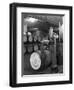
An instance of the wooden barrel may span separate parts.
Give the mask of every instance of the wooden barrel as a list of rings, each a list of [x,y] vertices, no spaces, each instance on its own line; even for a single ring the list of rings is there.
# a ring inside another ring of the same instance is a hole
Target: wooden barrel
[[[32,33],[30,32],[28,32],[28,41],[31,42],[33,41]]]
[[[26,33],[23,37],[23,41],[24,43],[27,42],[27,37]]]
[[[37,36],[34,36],[34,42],[38,41],[37,40]]]
[[[34,46],[34,51],[37,51],[38,49],[38,45],[36,43]]]
[[[51,61],[51,55],[50,51],[46,50],[45,49],[42,53],[39,49],[38,51],[32,53],[30,57],[30,65],[33,70],[43,70],[50,65]]]
[[[26,46],[24,46],[23,50],[24,54],[25,54],[27,50],[26,51]]]
[[[31,44],[32,45],[27,45],[27,49],[28,53],[32,53],[33,51],[33,45]]]
[[[30,59],[30,63],[31,67],[33,70],[37,70],[40,69],[41,65],[41,60],[40,55],[36,52],[35,52],[31,54]]]
[[[28,37],[28,41],[31,42],[33,41],[32,35],[29,35]]]

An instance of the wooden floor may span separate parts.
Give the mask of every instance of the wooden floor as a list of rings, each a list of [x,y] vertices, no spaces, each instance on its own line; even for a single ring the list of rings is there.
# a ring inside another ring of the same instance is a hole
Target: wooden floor
[[[34,75],[37,74],[35,75],[40,74],[56,74],[56,72],[51,69],[51,67],[48,67],[48,68],[41,71],[28,70],[26,68],[24,71],[24,75]],[[63,73],[63,66],[61,65],[59,66],[58,67],[58,72],[57,73],[60,73],[58,74]]]

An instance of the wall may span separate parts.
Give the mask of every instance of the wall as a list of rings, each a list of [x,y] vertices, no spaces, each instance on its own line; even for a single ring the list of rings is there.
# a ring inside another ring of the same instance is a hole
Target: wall
[[[9,82],[8,79],[9,81],[9,3],[16,2],[32,3],[41,4],[48,4],[53,5],[51,4],[56,5],[68,5],[73,6],[73,12],[74,10],[74,0],[43,0],[45,1],[41,0],[1,0],[0,3],[0,90],[4,90],[8,89],[9,90],[14,89],[8,86]],[[72,85],[57,85],[45,86],[31,87],[20,88],[16,88],[16,89],[20,89],[24,90],[25,89],[30,90],[28,89],[33,90],[37,89],[35,90],[41,89],[46,90],[44,89],[50,90],[48,89],[52,90],[56,89],[54,90],[60,90],[58,89],[65,90],[63,89],[70,90],[68,89],[73,90],[74,86],[74,84]],[[73,20],[74,22],[74,19]]]

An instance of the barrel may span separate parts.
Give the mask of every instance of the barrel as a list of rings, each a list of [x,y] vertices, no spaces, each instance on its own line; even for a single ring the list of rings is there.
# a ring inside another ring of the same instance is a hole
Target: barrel
[[[26,43],[27,41],[27,35],[25,35],[27,34],[23,35],[23,42]]]
[[[30,42],[34,41],[33,40],[32,35],[29,35],[28,40]]]
[[[34,42],[38,41],[37,40],[37,36],[34,36]]]
[[[34,51],[37,51],[38,49],[38,45],[36,43],[34,46]]]
[[[26,49],[26,44],[23,49],[24,54],[25,54],[27,50]]]
[[[33,46],[34,45],[31,44],[27,45],[27,49],[28,53],[32,53],[33,51]]]
[[[33,41],[33,38],[31,32],[28,32],[28,41],[31,42]]]
[[[49,50],[46,50],[42,51],[38,50],[38,51],[32,53],[30,57],[30,66],[33,70],[38,71],[39,70],[43,70],[51,64],[51,54]]]

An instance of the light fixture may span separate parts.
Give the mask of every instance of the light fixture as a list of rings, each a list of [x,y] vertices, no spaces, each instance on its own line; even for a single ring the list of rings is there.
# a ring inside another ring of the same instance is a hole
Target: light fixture
[[[39,20],[31,17],[28,17],[24,20],[27,22],[29,22],[34,23],[38,21]]]

